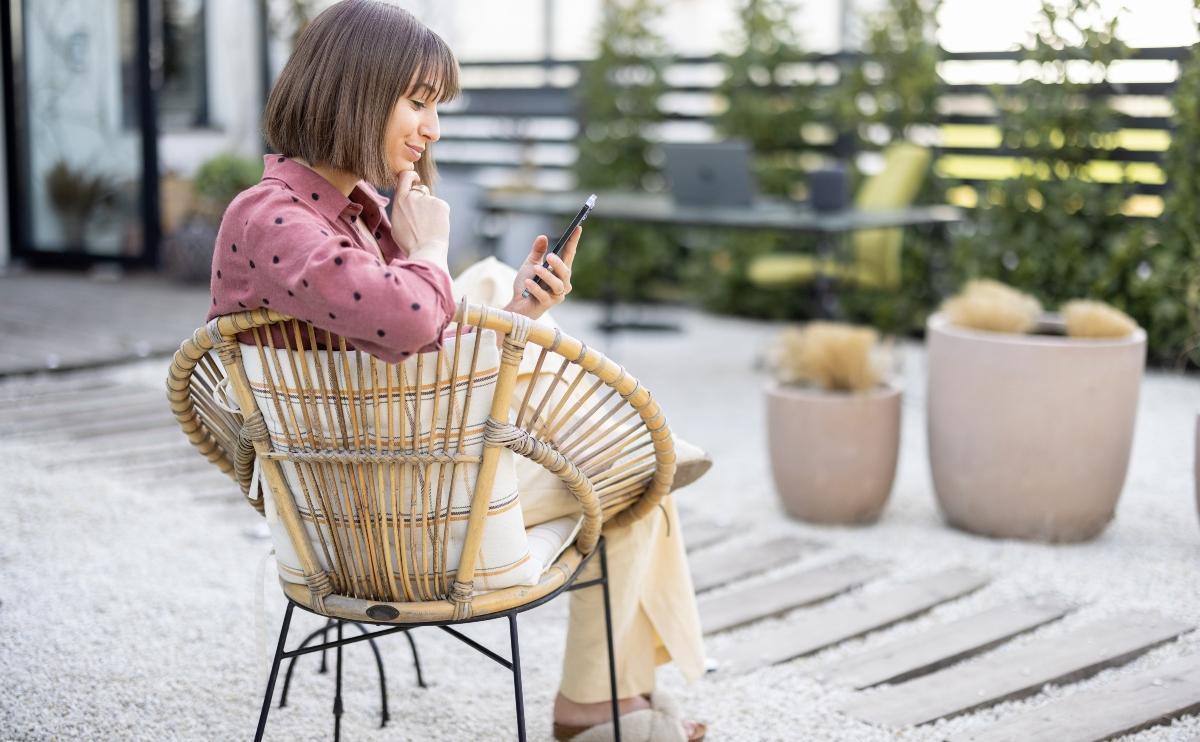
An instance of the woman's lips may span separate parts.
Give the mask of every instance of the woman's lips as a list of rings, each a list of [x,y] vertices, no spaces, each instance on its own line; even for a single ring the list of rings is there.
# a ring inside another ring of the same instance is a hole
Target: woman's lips
[[[419,159],[423,154],[423,150],[417,148],[410,145],[406,145],[407,149],[413,154],[414,159]]]

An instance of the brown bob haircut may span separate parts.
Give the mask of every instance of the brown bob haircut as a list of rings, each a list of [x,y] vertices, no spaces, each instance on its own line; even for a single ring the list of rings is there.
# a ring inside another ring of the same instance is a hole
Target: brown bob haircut
[[[414,94],[421,85],[429,85],[438,103],[454,98],[459,92],[458,64],[444,40],[405,10],[376,0],[344,0],[321,13],[302,31],[292,55],[272,89],[264,116],[264,135],[275,152],[351,172],[380,188],[392,187],[393,175],[386,160],[385,131],[392,109],[402,96]],[[431,185],[436,174],[430,147],[415,165],[423,183]]]

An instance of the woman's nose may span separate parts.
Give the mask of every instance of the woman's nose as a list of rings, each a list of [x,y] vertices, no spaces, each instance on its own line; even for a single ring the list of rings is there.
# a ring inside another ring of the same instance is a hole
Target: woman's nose
[[[418,131],[419,134],[431,142],[437,142],[440,138],[440,123],[436,112],[431,112],[425,118],[424,116]]]

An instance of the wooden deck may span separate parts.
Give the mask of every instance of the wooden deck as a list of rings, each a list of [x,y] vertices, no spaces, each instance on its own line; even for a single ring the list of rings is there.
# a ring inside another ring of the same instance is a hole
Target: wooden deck
[[[1079,607],[1058,596],[1032,594],[1020,600],[1003,602],[960,619],[940,622],[924,630],[821,667],[815,675],[822,682],[861,689],[839,710],[866,722],[893,729],[925,724],[995,706],[1005,701],[1039,695],[1047,685],[1069,686],[1101,671],[1125,665],[1196,627],[1154,613],[1122,612],[1067,631],[1045,631]],[[918,579],[893,584],[884,565],[852,555],[806,569],[803,559],[780,559],[780,567],[754,580],[746,575],[703,581],[708,591],[697,600],[706,635],[745,626],[744,637],[717,658],[718,675],[744,674],[802,657],[902,622],[986,587],[988,575],[963,567],[937,571]],[[1088,689],[982,725],[952,742],[997,742],[1012,740],[1088,742],[1106,740],[1200,712],[1200,655],[1193,654],[1122,675],[1110,685]],[[715,525],[693,515],[689,523],[703,534],[703,545],[691,549],[694,576],[699,580],[717,552],[737,562],[735,542],[714,540]],[[1034,638],[1013,651],[991,654],[993,650],[1030,633]],[[753,624],[785,615],[787,623],[758,627]]]
[[[115,276],[40,271],[0,274],[0,369],[0,377],[41,371],[87,368],[173,352],[206,316],[210,299],[206,285],[176,285],[154,274]]]

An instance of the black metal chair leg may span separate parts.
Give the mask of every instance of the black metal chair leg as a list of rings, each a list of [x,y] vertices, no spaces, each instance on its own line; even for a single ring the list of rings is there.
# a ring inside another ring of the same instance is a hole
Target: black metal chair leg
[[[386,677],[381,653],[374,639],[368,639],[367,642],[373,652],[376,662],[379,675],[381,702],[381,728],[385,727],[390,719],[386,681]],[[358,628],[363,635],[368,635],[368,630],[361,624],[354,622],[353,625]]]
[[[520,661],[516,614],[510,614],[508,618],[509,624],[512,669],[514,681],[514,690],[517,720],[518,738],[519,742],[526,742],[526,736],[521,668]]]
[[[609,671],[611,711],[613,723],[615,742],[621,742],[621,733],[619,721],[619,701],[617,693],[617,679],[609,591],[608,572],[606,554],[606,541],[602,536],[598,544],[601,570],[601,585],[603,593],[604,612]]]
[[[328,672],[327,655],[327,650],[322,649],[320,657],[320,664],[318,670],[318,674],[325,674]],[[335,619],[327,619],[325,628],[322,631],[322,643],[327,642],[328,630],[334,627]]]
[[[343,639],[341,621],[336,622],[336,639],[338,643],[335,652],[336,675],[335,696],[333,707],[333,713],[335,718],[334,731],[334,742],[340,742],[340,721],[343,709],[342,694],[342,658],[343,648],[341,643]]]
[[[423,678],[422,670],[416,645],[410,631],[402,632],[408,641],[411,651],[416,672],[418,685],[421,688],[428,688]]]
[[[281,662],[294,606],[290,601],[287,606],[280,631],[278,642],[267,684],[255,736],[255,742],[261,742],[270,708],[275,683]]]
[[[286,702],[295,665],[299,655],[290,658],[281,692],[280,701],[278,707],[282,708],[286,706]],[[331,618],[323,628],[317,629],[306,637],[296,649],[302,649],[309,645],[316,637],[320,636],[323,644],[326,642],[328,629],[332,627],[333,621]],[[318,672],[322,673],[327,671],[323,666]],[[322,656],[323,659],[325,653],[323,649]]]

